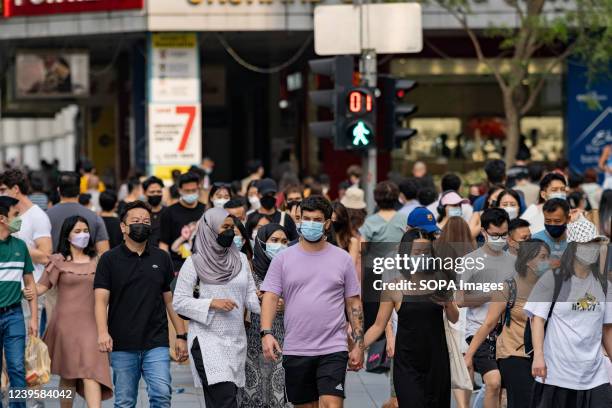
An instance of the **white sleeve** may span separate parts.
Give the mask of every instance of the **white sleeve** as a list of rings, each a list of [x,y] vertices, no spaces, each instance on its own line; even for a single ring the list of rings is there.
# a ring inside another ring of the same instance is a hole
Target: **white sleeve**
[[[214,316],[215,312],[210,306],[213,299],[197,299],[193,297],[193,289],[197,281],[197,275],[191,257],[188,257],[179,271],[175,290],[173,296],[173,306],[176,313],[198,322],[204,325],[210,324]]]
[[[51,238],[51,224],[49,219],[46,213],[41,210],[40,212],[36,212],[36,216],[34,220],[33,229],[33,235],[32,239],[35,241],[40,238]]]
[[[612,324],[612,282],[608,279],[607,296],[605,297],[604,304],[604,324]]]
[[[553,271],[549,271],[540,278],[532,290],[527,303],[525,304],[524,309],[525,314],[530,318],[536,316],[547,320],[550,310],[554,293],[554,281],[555,279]]]
[[[248,267],[247,266],[248,285],[245,304],[247,309],[252,313],[261,314],[261,308],[258,296],[257,295],[257,288],[255,284],[254,279]],[[246,262],[246,256],[245,259]]]

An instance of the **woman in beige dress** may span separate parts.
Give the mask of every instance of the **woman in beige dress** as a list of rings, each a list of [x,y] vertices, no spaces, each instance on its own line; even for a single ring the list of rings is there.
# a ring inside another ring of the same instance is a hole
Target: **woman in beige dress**
[[[51,359],[51,372],[61,377],[60,387],[73,389],[85,399],[89,408],[101,408],[101,401],[112,397],[112,386],[108,356],[98,351],[97,332],[94,311],[93,281],[98,260],[86,220],[79,216],[73,216],[66,219],[62,227],[56,254],[52,255],[49,263],[41,279],[37,285],[37,292],[39,296],[54,286],[58,287],[58,300],[43,339],[48,348]],[[62,400],[62,407],[72,407],[72,400]],[[32,294],[26,292],[26,298]]]

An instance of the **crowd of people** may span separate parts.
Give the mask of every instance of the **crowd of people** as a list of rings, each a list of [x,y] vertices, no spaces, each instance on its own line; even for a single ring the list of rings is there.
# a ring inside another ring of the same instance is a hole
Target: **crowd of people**
[[[541,164],[507,166],[500,159],[485,163],[486,185],[465,187],[459,174],[445,173],[437,186],[423,162],[416,163],[410,177],[379,182],[374,191],[375,208],[367,208],[359,166],[351,166],[333,198],[326,179],[283,177],[280,182],[266,177],[260,161],[249,162],[246,179],[234,182],[213,182],[213,162],[208,160],[184,173],[176,172],[170,185],[155,176],[136,175],[117,188],[100,180],[91,164],[82,165],[78,172],[59,172],[50,193],[39,190],[36,176],[14,168],[0,174],[0,335],[10,387],[26,387],[24,353],[27,336],[42,336],[51,356],[51,372],[61,378],[60,386],[74,389],[92,407],[100,407],[103,400],[114,398],[116,408],[136,406],[139,380],[145,379],[150,407],[171,407],[171,361],[190,365],[195,383],[209,408],[343,407],[347,371],[363,370],[368,348],[383,341],[386,354],[392,361],[389,400],[378,402],[388,407],[450,407],[453,398],[457,407],[603,408],[612,406],[612,374],[608,357],[612,352],[612,303],[607,250],[611,235],[612,191],[602,189],[591,175],[570,174],[562,165],[548,172]],[[376,244],[392,244],[397,253],[411,257],[443,257],[483,266],[461,272],[430,268],[384,276],[387,280],[487,282],[501,285],[490,294],[467,289],[376,292],[369,257],[379,251],[387,257],[389,247]],[[456,367],[465,368],[471,385],[482,382],[479,391],[459,384]],[[450,353],[449,341],[457,334],[461,354]]]

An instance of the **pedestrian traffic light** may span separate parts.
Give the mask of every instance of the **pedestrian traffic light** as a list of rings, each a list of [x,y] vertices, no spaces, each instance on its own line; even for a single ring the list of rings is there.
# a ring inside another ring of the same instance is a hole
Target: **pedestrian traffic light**
[[[333,89],[310,91],[309,94],[310,98],[315,105],[330,109],[334,117],[334,120],[310,122],[309,126],[310,130],[316,137],[333,139],[337,149],[339,148],[337,142],[339,136],[343,134],[346,119],[347,105],[345,98],[349,89],[353,86],[353,80],[354,60],[352,56],[335,56],[337,57],[309,61],[309,65],[313,73],[324,76],[329,76],[333,84]]]
[[[373,147],[375,142],[376,107],[374,90],[366,87],[349,89],[346,99],[347,106],[346,113],[347,121],[344,127],[344,131],[338,139],[336,143],[337,148],[350,150],[367,149]]]
[[[417,86],[417,82],[413,80],[401,79],[389,77],[381,78],[382,86],[385,124],[384,122],[384,129],[385,147],[391,149],[401,147],[401,143],[416,135],[418,130],[406,127],[407,117],[417,112],[417,106],[413,104],[404,103],[403,99]]]

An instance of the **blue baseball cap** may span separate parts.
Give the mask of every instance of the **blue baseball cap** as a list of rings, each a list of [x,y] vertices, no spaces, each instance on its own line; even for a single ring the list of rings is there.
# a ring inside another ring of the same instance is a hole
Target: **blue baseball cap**
[[[416,228],[421,229],[427,232],[431,233],[440,231],[435,218],[432,212],[425,207],[416,207],[409,215],[407,221],[407,225],[411,228]]]

